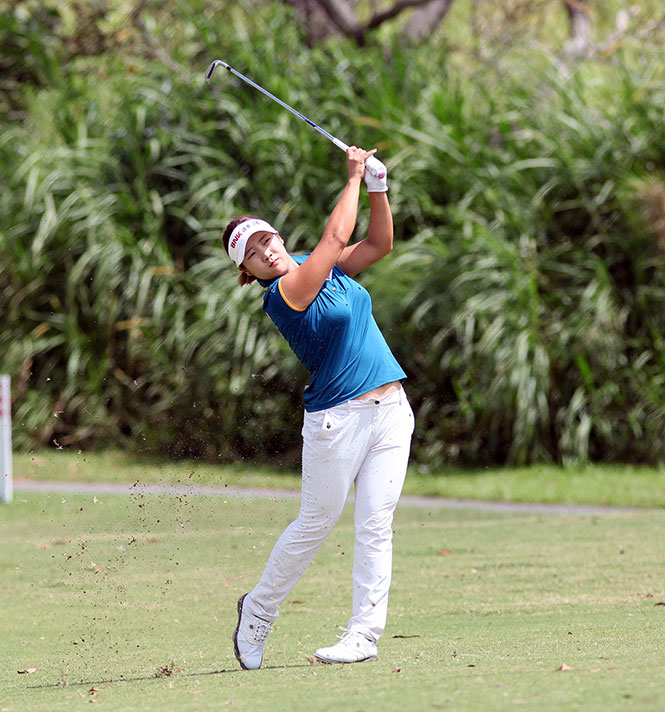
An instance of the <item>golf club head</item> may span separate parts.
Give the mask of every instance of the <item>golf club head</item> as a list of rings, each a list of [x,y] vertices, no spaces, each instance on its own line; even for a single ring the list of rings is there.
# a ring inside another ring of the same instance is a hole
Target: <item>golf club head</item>
[[[220,60],[215,60],[211,62],[205,74],[206,82],[209,83],[214,73],[216,68],[220,65],[227,69],[230,69],[229,65],[224,62]]]

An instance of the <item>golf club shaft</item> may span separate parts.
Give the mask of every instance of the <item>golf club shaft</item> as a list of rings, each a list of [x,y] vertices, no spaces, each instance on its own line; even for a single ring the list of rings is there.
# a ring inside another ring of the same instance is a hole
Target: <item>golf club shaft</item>
[[[345,152],[349,146],[313,122],[305,116],[257,84],[249,78],[242,74],[226,63],[220,60],[214,60],[210,65],[206,73],[206,80],[209,82],[217,66],[222,66],[243,81],[259,91],[304,121],[317,131],[326,137],[335,145]]]
[[[220,60],[213,60],[206,71],[206,81],[209,83],[217,66],[222,66],[237,77],[280,105],[304,121],[313,128],[328,139],[336,146],[345,152],[349,146],[313,122],[301,113],[296,110],[226,63]],[[366,170],[382,179],[385,174],[385,167],[374,156],[370,156],[365,163]]]

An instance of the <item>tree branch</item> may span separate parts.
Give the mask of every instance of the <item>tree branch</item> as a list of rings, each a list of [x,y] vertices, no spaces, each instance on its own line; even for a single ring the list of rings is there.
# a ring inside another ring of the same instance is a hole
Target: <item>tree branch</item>
[[[366,29],[374,29],[378,27],[386,21],[394,18],[407,8],[424,5],[430,2],[432,0],[397,0],[392,7],[376,12],[371,16],[366,25]]]
[[[434,27],[442,20],[454,0],[395,0],[392,6],[384,9],[374,11],[366,22],[362,24],[349,0],[314,0],[319,7],[323,9],[330,21],[344,34],[353,38],[359,46],[364,46],[366,41],[366,33],[377,28],[385,22],[395,18],[405,10],[414,7],[421,8],[420,12],[426,13],[422,22],[418,23],[417,39],[421,39],[429,34]],[[412,33],[412,37],[417,36]]]
[[[585,0],[564,0],[564,4],[568,13],[570,22],[571,38],[566,44],[565,49],[566,53],[574,57],[582,59],[589,56],[591,49],[590,33],[591,29],[591,21],[588,8],[585,4]]]
[[[364,46],[365,42],[364,31],[358,21],[355,13],[346,0],[318,0],[318,2],[325,10],[332,22],[342,31],[353,38],[359,46]]]
[[[431,0],[414,13],[407,25],[405,29],[405,34],[410,40],[421,41],[429,37],[444,18],[455,0]]]

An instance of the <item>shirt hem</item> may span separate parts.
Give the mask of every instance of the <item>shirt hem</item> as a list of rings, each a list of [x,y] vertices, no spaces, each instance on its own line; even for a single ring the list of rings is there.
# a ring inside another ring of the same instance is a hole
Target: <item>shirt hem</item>
[[[313,407],[305,403],[304,406],[306,412],[311,413],[318,412],[332,408],[352,400],[363,394],[381,386],[394,381],[398,381],[402,383],[407,379],[407,375],[404,374],[393,377],[387,376],[385,380],[381,379],[372,385],[364,385],[344,396],[338,399],[334,399],[321,405],[317,405]]]

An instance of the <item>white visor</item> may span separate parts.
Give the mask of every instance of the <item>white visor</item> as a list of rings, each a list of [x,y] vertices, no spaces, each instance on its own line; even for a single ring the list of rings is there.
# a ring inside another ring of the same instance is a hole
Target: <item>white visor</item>
[[[278,232],[274,227],[264,220],[258,219],[249,219],[239,224],[232,232],[228,244],[228,254],[233,261],[239,268],[244,260],[247,241],[254,234],[258,232],[267,232],[275,234]]]

